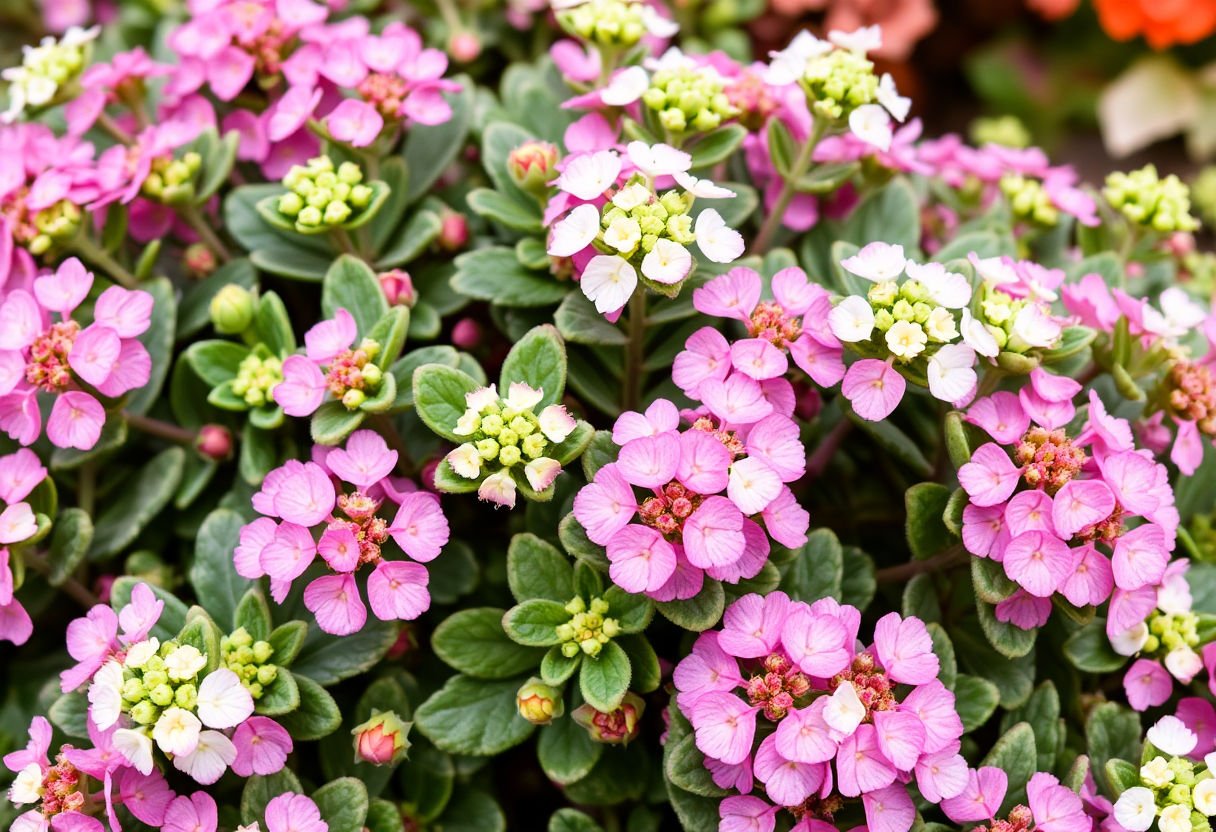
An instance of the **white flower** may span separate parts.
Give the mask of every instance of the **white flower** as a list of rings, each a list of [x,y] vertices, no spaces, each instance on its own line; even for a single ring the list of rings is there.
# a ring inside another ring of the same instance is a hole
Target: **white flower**
[[[586,297],[592,301],[601,315],[617,312],[625,306],[637,285],[637,273],[631,264],[619,256],[611,255],[597,255],[588,262],[580,279],[580,287]]]
[[[648,57],[643,60],[643,66],[652,71],[686,69],[698,70],[699,68],[694,59],[687,55],[677,46],[671,46],[658,58]],[[716,77],[717,72],[710,67],[704,68],[712,71]]]
[[[126,761],[145,776],[153,771],[153,746],[152,739],[141,730],[123,728],[115,731],[112,737],[113,746]]]
[[[933,396],[943,401],[954,403],[964,400],[976,385],[977,375],[974,369],[975,354],[971,347],[959,344],[946,344],[938,349],[928,362],[927,371],[927,378],[930,390]]]
[[[632,253],[640,243],[642,235],[640,227],[637,221],[630,217],[622,217],[618,216],[604,232],[604,243],[626,255]]]
[[[202,725],[199,719],[192,713],[180,707],[170,707],[164,711],[158,719],[153,729],[152,736],[158,747],[167,754],[178,755],[189,754],[196,748]]]
[[[97,728],[103,731],[108,729],[116,723],[121,715],[123,674],[122,666],[115,660],[109,660],[96,673],[86,695],[90,703],[90,717]]]
[[[601,230],[600,210],[589,202],[576,207],[553,226],[547,253],[557,257],[569,257],[584,249],[593,242]]]
[[[830,42],[840,48],[863,54],[880,48],[882,44],[882,33],[880,25],[875,24],[870,26],[862,27],[850,32],[839,30],[831,30],[828,35]]]
[[[1216,815],[1216,778],[1209,777],[1198,782],[1192,789],[1192,799],[1194,808],[1204,815],[1210,817]]]
[[[831,51],[833,46],[830,42],[819,39],[806,30],[801,30],[784,50],[770,52],[771,62],[764,79],[769,85],[782,86],[798,82],[803,78],[808,61]]]
[[[486,478],[479,487],[478,495],[481,500],[490,502],[510,508],[514,507],[516,499],[516,485],[507,471],[499,471]]]
[[[875,321],[872,308],[866,299],[852,294],[844,299],[830,311],[828,321],[832,332],[842,342],[853,343],[868,340],[873,330]]]
[[[41,800],[43,793],[43,773],[39,764],[35,762],[31,762],[19,771],[9,791],[9,800],[18,806],[37,802]]]
[[[1143,310],[1143,321],[1145,329],[1150,332],[1171,339],[1181,337],[1204,321],[1206,314],[1204,309],[1192,301],[1186,291],[1177,287],[1170,287],[1161,294],[1159,301],[1161,312],[1146,303]]]
[[[848,119],[850,131],[860,140],[884,152],[890,149],[893,138],[893,134],[890,117],[884,108],[876,104],[866,104],[858,107],[851,112]]]
[[[989,329],[980,321],[974,318],[968,308],[964,307],[962,311],[961,330],[963,341],[974,349],[977,354],[990,358],[996,357],[1000,351],[999,345]]]
[[[641,141],[633,141],[627,145],[627,155],[636,167],[649,176],[654,177],[686,172],[692,167],[692,158],[690,154],[663,143],[651,146]]]
[[[609,106],[623,107],[640,99],[651,83],[648,74],[642,67],[633,66],[615,73],[608,85],[601,91],[600,98],[603,103]]]
[[[1137,786],[1126,790],[1120,795],[1114,806],[1113,811],[1116,820],[1122,827],[1130,832],[1146,832],[1153,823],[1156,813],[1155,798],[1152,791],[1142,786]]]
[[[480,427],[480,414],[472,409],[467,409],[458,419],[453,431],[456,435],[465,436],[473,434]]]
[[[667,285],[671,285],[681,282],[692,270],[692,255],[685,247],[669,239],[661,238],[655,242],[654,248],[642,259],[641,272],[650,280]]]
[[[1167,715],[1158,720],[1147,732],[1147,738],[1154,746],[1166,754],[1172,756],[1184,756],[1190,753],[1198,743],[1198,737],[1181,719],[1173,715]]]
[[[1197,653],[1186,646],[1181,646],[1169,652],[1164,659],[1164,665],[1171,675],[1184,684],[1189,684],[1192,680],[1203,668],[1203,661]]]
[[[490,384],[489,386],[478,388],[465,394],[465,401],[467,407],[479,413],[487,407],[498,403],[499,399],[499,395],[496,388],[496,384]]]
[[[508,394],[505,400],[507,407],[519,411],[530,410],[542,400],[544,396],[543,389],[538,390],[523,382],[512,382],[508,389]]]
[[[1111,646],[1119,655],[1132,656],[1139,652],[1147,641],[1149,634],[1148,628],[1145,622],[1141,622],[1136,625],[1122,632],[1110,637]]]
[[[1037,304],[1028,304],[1020,310],[1014,320],[1012,335],[1031,347],[1051,347],[1058,341],[1062,333],[1062,325],[1049,315]]]
[[[234,672],[224,667],[207,675],[198,687],[197,710],[199,717],[207,727],[222,729],[233,728],[245,721],[253,712],[254,708],[253,699]]]
[[[541,432],[551,441],[558,443],[564,441],[577,426],[577,422],[569,413],[563,405],[555,404],[545,407],[538,416],[538,421]]]
[[[1160,832],[1191,832],[1192,824],[1190,817],[1191,807],[1180,804],[1172,804],[1161,811],[1158,826]]]
[[[765,509],[780,496],[783,485],[780,478],[769,465],[757,457],[750,456],[736,461],[730,466],[727,491],[729,499],[746,515],[758,514]]]
[[[980,258],[973,252],[967,256],[976,271],[984,281],[998,286],[1018,282],[1019,278],[1010,258],[1003,256],[999,256],[987,258]]]
[[[1167,577],[1157,591],[1157,606],[1163,613],[1172,614],[1188,612],[1192,609],[1193,601],[1189,585],[1184,574],[1175,574]]]
[[[882,283],[896,280],[904,271],[907,263],[902,245],[893,245],[883,242],[871,242],[861,249],[854,255],[841,261],[841,266],[852,274],[875,283]]]
[[[939,342],[946,343],[954,340],[959,335],[953,315],[950,310],[943,307],[935,307],[931,312],[924,326],[929,337]]]
[[[856,730],[866,715],[866,709],[860,700],[852,683],[844,680],[837,688],[830,697],[823,711],[823,719],[830,728],[839,734],[841,739],[851,736]]]
[[[1163,756],[1157,756],[1140,768],[1140,777],[1143,782],[1152,787],[1158,789],[1166,787],[1174,778],[1174,772],[1170,769],[1168,761]]]
[[[612,198],[611,203],[625,211],[629,211],[636,207],[646,204],[653,198],[653,192],[646,186],[636,182],[619,190]]]
[[[893,78],[889,73],[885,73],[881,76],[876,98],[879,103],[898,121],[902,122],[906,119],[911,107],[911,98],[899,95]]]
[[[908,277],[920,283],[925,289],[929,297],[934,303],[949,309],[962,309],[971,301],[972,291],[971,284],[964,275],[949,271],[940,263],[919,264],[913,261],[908,261],[905,266]]]
[[[598,198],[610,187],[614,186],[622,168],[622,161],[615,151],[606,150],[578,155],[569,160],[564,170],[557,180],[557,186],[562,190],[584,200],[592,200]]]
[[[648,33],[656,38],[665,39],[673,37],[679,32],[679,24],[672,20],[662,15],[651,5],[645,3],[642,7],[642,18]]]
[[[885,343],[892,354],[898,357],[910,359],[915,357],[923,351],[927,343],[927,336],[920,324],[910,321],[896,321],[887,331],[885,335]]]
[[[718,185],[706,179],[701,179],[690,174],[677,171],[674,175],[675,181],[683,188],[697,198],[712,199],[730,198],[736,196],[735,192],[727,188]]]
[[[191,753],[174,757],[173,762],[174,767],[193,778],[200,785],[209,785],[218,781],[237,756],[236,747],[228,737],[218,731],[208,730],[200,732],[196,747]]]
[[[524,467],[525,476],[530,486],[537,492],[541,492],[547,489],[561,472],[562,466],[557,460],[545,457],[541,457],[527,463]]]
[[[195,647],[191,645],[181,645],[165,658],[165,668],[170,680],[179,682],[192,680],[207,664],[207,658]]]
[[[713,209],[706,209],[699,214],[694,225],[694,232],[699,249],[711,261],[719,263],[730,263],[742,255],[745,247],[742,235],[737,231],[728,227],[719,213]]]
[[[157,638],[153,637],[133,645],[127,650],[123,663],[125,668],[138,669],[144,667],[148,660],[160,650],[160,644]]]
[[[446,460],[455,473],[467,479],[475,479],[479,476],[481,467],[481,458],[475,446],[470,443],[464,443],[447,454]]]

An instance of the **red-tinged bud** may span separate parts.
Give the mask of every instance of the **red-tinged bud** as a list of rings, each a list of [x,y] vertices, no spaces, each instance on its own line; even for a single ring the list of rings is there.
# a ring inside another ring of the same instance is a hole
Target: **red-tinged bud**
[[[518,712],[525,719],[535,725],[549,725],[553,719],[563,716],[564,711],[564,703],[559,689],[545,683],[533,676],[518,690],[516,699]]]
[[[394,765],[404,759],[411,745],[407,737],[412,723],[403,721],[394,711],[382,712],[373,710],[372,718],[351,730],[354,740],[355,762],[364,762],[374,765]]]
[[[116,580],[116,576],[112,574],[105,574],[97,577],[93,584],[94,593],[98,598],[101,603],[106,604],[110,603],[112,588]]]
[[[417,639],[414,632],[414,626],[407,622],[402,626],[397,638],[392,647],[388,651],[385,657],[391,660],[398,660],[415,651],[418,646]]]
[[[810,421],[816,418],[822,409],[823,402],[818,390],[809,384],[795,384],[796,403],[795,408],[796,415],[803,420]]]
[[[453,326],[451,337],[453,345],[462,350],[470,350],[478,346],[482,339],[482,333],[480,325],[471,318],[462,318]]]
[[[540,196],[547,192],[549,182],[556,176],[556,167],[559,157],[558,147],[548,142],[538,141],[529,141],[513,149],[508,156],[508,168],[513,180],[521,189]]]
[[[1168,237],[1165,242],[1166,250],[1175,257],[1183,257],[1195,251],[1196,245],[1194,234],[1189,232],[1175,232]]]
[[[474,60],[480,55],[482,48],[481,40],[475,33],[468,31],[459,31],[450,38],[448,48],[449,53],[453,59],[460,63],[468,63]]]
[[[215,255],[207,246],[201,243],[193,243],[185,249],[183,259],[186,270],[192,277],[203,278],[214,272],[218,265]]]
[[[574,710],[571,715],[578,724],[586,728],[591,737],[595,741],[607,744],[626,744],[637,736],[640,726],[640,720],[645,708],[645,702],[633,692],[627,692],[619,708],[607,713],[598,711],[589,704],[585,704]]]
[[[424,463],[420,471],[420,480],[425,489],[436,493],[439,493],[436,483],[436,474],[442,459],[431,459]]]
[[[379,274],[378,279],[382,290],[390,306],[403,306],[412,307],[418,298],[409,272],[398,269],[393,270]]]
[[[200,428],[196,442],[196,448],[199,454],[205,458],[217,462],[225,460],[231,457],[233,450],[233,439],[231,431],[226,427],[216,424],[208,424]]]
[[[438,243],[443,250],[450,252],[458,251],[466,246],[469,238],[468,221],[464,215],[453,211],[445,211],[441,220],[441,229],[438,239]]]

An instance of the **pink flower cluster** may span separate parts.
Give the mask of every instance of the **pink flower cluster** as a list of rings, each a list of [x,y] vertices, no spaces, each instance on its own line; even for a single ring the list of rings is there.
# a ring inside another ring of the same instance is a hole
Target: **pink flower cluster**
[[[368,344],[354,344],[358,335],[354,318],[345,308],[339,308],[332,319],[318,322],[305,334],[306,354],[289,356],[283,363],[283,381],[274,388],[274,399],[288,415],[300,417],[312,415],[328,398],[327,393],[338,401],[361,401],[370,387],[368,375],[378,381],[381,377],[373,360],[375,356]],[[375,369],[365,370],[370,364]],[[354,398],[345,398],[353,392]]]
[[[415,489],[412,483],[391,476],[399,458],[376,432],[364,429],[351,434],[343,448],[314,447],[311,462],[293,460],[270,472],[253,500],[253,508],[264,516],[243,527],[233,559],[238,573],[253,580],[268,574],[273,598],[282,604],[294,582],[312,566],[318,555],[329,573],[310,580],[302,598],[324,632],[345,636],[363,629],[368,614],[355,576],[363,566],[373,567],[366,581],[366,594],[373,613],[382,620],[412,620],[430,608],[429,575],[423,564],[436,558],[449,539],[449,526],[435,495]],[[412,561],[391,558],[390,540]],[[385,505],[397,508],[391,521],[380,515]]]
[[[64,693],[74,692],[90,682],[98,670],[111,658],[121,658],[127,648],[146,639],[163,612],[164,602],[158,599],[146,583],[133,586],[129,602],[116,613],[110,606],[103,604],[94,605],[85,616],[74,620],[67,626],[66,645],[69,655],[77,661],[74,666],[61,672],[61,688]]]
[[[859,653],[856,648],[861,613],[828,597],[810,604],[795,602],[779,590],[766,596],[746,595],[727,608],[721,630],[702,633],[690,654],[675,668],[676,703],[693,727],[696,743],[716,784],[740,793],[721,802],[722,829],[771,831],[781,808],[793,814],[798,832],[822,829],[850,798],[861,798],[868,828],[874,832],[908,832],[917,814],[906,784],[915,781],[923,798],[933,803],[960,795],[967,784],[968,768],[959,751],[963,725],[955,709],[954,695],[936,678],[940,668],[928,631],[920,620],[889,613],[876,623],[874,644]],[[758,729],[761,716],[777,730]]]
[[[770,538],[792,549],[805,543],[809,518],[785,483],[801,478],[806,466],[796,424],[786,416],[772,413],[767,404],[765,415],[741,426],[694,412],[691,427],[680,430],[680,414],[672,402],[660,398],[644,413],[628,412],[617,418],[612,439],[620,448],[618,460],[603,466],[574,499],[574,514],[593,542],[606,547],[611,579],[628,592],[644,593],[660,601],[691,598],[701,590],[705,576],[732,583],[757,575],[769,557]]]
[[[959,795],[942,801],[942,809],[949,818],[957,823],[978,823],[973,829],[983,832],[1000,829],[1006,832],[1026,832],[1031,829],[1041,832],[1075,832],[1091,825],[1080,795],[1062,784],[1053,774],[1038,771],[1030,779],[1026,788],[1028,805],[1015,805],[1005,818],[998,819],[998,812],[1005,799],[1008,788],[1008,776],[1002,768],[986,766],[969,772],[966,789]]]
[[[1029,385],[1017,395],[1001,392],[975,402],[966,418],[983,429],[995,440],[976,449],[970,461],[959,469],[958,478],[970,501],[963,514],[963,542],[970,553],[1002,563],[1006,575],[1022,588],[996,607],[997,618],[1027,630],[1043,625],[1051,613],[1051,596],[1057,592],[1077,607],[1110,601],[1107,629],[1112,636],[1142,620],[1155,604],[1158,584],[1164,579],[1179,520],[1167,471],[1147,451],[1136,448],[1128,421],[1109,415],[1095,391],[1090,391],[1087,421],[1079,434],[1071,437],[1064,428],[1074,417],[1073,397],[1081,390],[1077,382],[1039,370],[1032,372]]]
[[[0,429],[25,446],[34,443],[42,433],[42,418],[38,403],[39,392],[55,396],[46,428],[47,437],[58,447],[88,450],[96,444],[106,420],[106,410],[95,394],[114,398],[147,383],[151,369],[151,356],[136,338],[149,328],[153,302],[150,294],[112,286],[103,291],[94,305],[92,323],[84,327],[71,316],[91,290],[94,278],[76,258],[65,261],[55,273],[34,279],[32,292],[18,288],[6,294],[0,308]]]
[[[14,578],[11,563],[12,554],[8,547],[31,538],[37,531],[38,526],[36,517],[26,498],[47,476],[47,471],[32,451],[24,448],[0,458],[0,501],[5,505],[0,514],[0,640],[6,640],[18,645],[25,643],[32,633],[33,627],[30,617],[14,593]]]

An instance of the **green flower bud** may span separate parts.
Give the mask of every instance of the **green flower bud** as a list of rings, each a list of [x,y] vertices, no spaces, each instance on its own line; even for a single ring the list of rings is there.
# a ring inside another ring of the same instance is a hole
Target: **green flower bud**
[[[514,445],[509,445],[501,448],[498,457],[499,462],[505,467],[509,467],[513,466],[519,462],[521,458],[521,453],[519,448]]]
[[[174,690],[166,683],[160,684],[153,688],[148,693],[148,698],[156,705],[162,707],[166,707],[171,704],[174,698]]]
[[[140,725],[151,725],[156,721],[159,716],[159,710],[151,701],[143,700],[134,706],[131,710],[129,715],[133,721]]]
[[[564,713],[564,702],[559,689],[546,684],[540,679],[533,677],[520,687],[516,698],[518,713],[533,725],[547,725]]]
[[[270,659],[274,652],[273,648],[269,642],[261,640],[253,643],[252,647],[253,651],[253,660],[259,664],[264,664]]]
[[[341,400],[343,405],[349,410],[356,410],[367,400],[367,396],[363,391],[356,389],[350,389],[344,393]]]
[[[197,704],[197,689],[195,685],[187,683],[180,686],[175,690],[174,701],[177,706],[189,710],[193,710]]]
[[[212,299],[209,308],[212,325],[218,333],[225,335],[239,335],[251,326],[255,312],[255,300],[253,294],[247,289],[237,284],[226,284]]]

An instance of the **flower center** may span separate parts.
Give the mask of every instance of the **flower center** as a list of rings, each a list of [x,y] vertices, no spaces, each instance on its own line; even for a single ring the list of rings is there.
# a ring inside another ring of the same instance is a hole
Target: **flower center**
[[[770,342],[774,347],[783,348],[790,342],[798,338],[801,332],[801,324],[798,319],[789,315],[778,302],[766,301],[758,304],[753,312],[748,325],[749,334],[755,338],[761,338]]]
[[[408,93],[407,81],[397,75],[382,73],[371,73],[358,85],[358,92],[365,101],[373,105],[386,121],[399,119],[404,101]]]
[[[681,541],[684,522],[699,506],[705,497],[692,491],[673,480],[642,503],[639,512],[644,524],[656,529],[666,537],[676,542]]]
[[[791,814],[799,821],[808,818],[821,820],[830,824],[834,822],[834,814],[840,811],[844,805],[844,800],[841,796],[834,794],[828,797],[823,798],[813,795],[797,806],[787,807]]]
[[[349,409],[357,409],[368,397],[379,389],[383,375],[378,366],[374,364],[374,360],[379,351],[379,343],[365,339],[357,347],[346,350],[336,356],[327,367],[325,379],[329,391]]]
[[[1042,489],[1052,496],[1079,474],[1087,459],[1084,449],[1074,446],[1062,428],[1052,431],[1039,427],[1034,427],[1027,432],[1016,449],[1015,459],[1023,469],[1023,477],[1030,486]]]
[[[810,688],[810,680],[787,658],[782,654],[773,653],[765,658],[762,665],[763,672],[758,672],[750,677],[744,685],[751,705],[762,706],[764,715],[771,721],[780,721],[795,704],[795,700],[807,693]]]
[[[28,383],[48,392],[59,392],[65,389],[71,381],[71,373],[67,358],[80,331],[80,326],[76,321],[66,320],[52,325],[31,343],[29,359],[26,368],[26,379]]]
[[[700,417],[692,425],[692,429],[710,433],[722,443],[732,455],[735,460],[746,454],[746,446],[735,430],[724,430],[712,417]]]
[[[871,722],[873,712],[893,710],[897,704],[893,687],[885,672],[877,666],[873,657],[867,653],[861,653],[854,658],[851,667],[831,679],[829,689],[834,692],[841,684],[847,681],[852,684],[860,701],[867,711],[862,722]]]
[[[56,759],[56,764],[49,768],[43,779],[42,787],[43,795],[41,811],[44,816],[49,818],[64,812],[82,810],[86,802],[86,795],[81,789],[83,776],[71,763],[66,760],[63,751],[69,750],[73,747],[65,745]]]
[[[979,825],[973,828],[973,832],[1025,832],[1033,825],[1033,816],[1030,809],[1024,805],[1020,804],[1011,809],[1006,819],[995,820],[989,825]]]
[[[1166,379],[1169,404],[1175,414],[1184,419],[1195,421],[1200,431],[1209,436],[1216,435],[1216,383],[1208,366],[1186,361],[1178,361],[1173,364]]]
[[[376,515],[382,501],[374,499],[358,491],[338,496],[337,507],[348,519],[335,517],[328,523],[328,528],[348,528],[354,535],[360,548],[360,563],[377,563],[381,557],[381,547],[388,539],[388,522]]]

